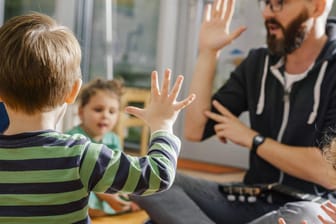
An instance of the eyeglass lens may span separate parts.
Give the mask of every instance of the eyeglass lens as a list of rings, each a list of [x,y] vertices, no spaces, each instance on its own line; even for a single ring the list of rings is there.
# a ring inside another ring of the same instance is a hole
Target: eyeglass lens
[[[259,1],[260,7],[263,11],[269,4],[271,10],[274,12],[277,12],[282,10],[283,2],[283,0],[261,0]]]

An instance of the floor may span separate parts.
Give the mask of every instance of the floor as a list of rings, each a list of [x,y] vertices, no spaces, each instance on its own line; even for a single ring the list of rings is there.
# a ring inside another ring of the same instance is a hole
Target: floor
[[[209,164],[205,164],[197,162],[182,160],[184,161],[179,161],[178,171],[195,177],[207,179],[212,181],[221,182],[230,182],[241,181],[245,171],[238,168],[226,167]],[[141,211],[135,213],[122,215],[113,217],[105,217],[93,219],[92,222],[94,224],[142,224],[147,220],[148,220],[148,216],[145,211]]]

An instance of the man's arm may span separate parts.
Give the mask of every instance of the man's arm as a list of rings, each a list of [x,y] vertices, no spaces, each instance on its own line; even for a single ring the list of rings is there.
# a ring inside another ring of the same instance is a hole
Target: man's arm
[[[186,109],[185,114],[185,120],[184,135],[186,139],[193,141],[200,141],[202,138],[204,127],[208,118],[204,115],[204,111],[210,110],[211,104],[211,99],[213,82],[215,74],[216,64],[217,58],[215,52],[200,52],[195,69],[189,91],[191,93],[195,93],[197,97],[191,105]]]
[[[336,189],[336,172],[332,165],[325,160],[320,149],[313,147],[296,147],[283,144],[267,137],[266,140],[257,148],[257,154],[262,158],[281,170],[291,175],[301,179],[321,185],[328,189]],[[217,101],[214,101],[213,104],[220,114],[214,113],[209,111],[205,112],[206,116],[219,123],[214,126],[217,137],[221,139],[224,138],[232,142],[248,149],[252,149],[252,143],[254,136],[258,134],[257,132],[251,129],[244,124]]]
[[[266,138],[265,142],[258,147],[257,153],[259,156],[281,170],[291,175],[320,185],[328,189],[336,189],[336,177],[335,179],[336,172],[332,165],[326,161],[322,154],[321,150],[315,147],[297,147],[285,145],[278,142],[272,139]]]
[[[235,2],[234,0],[227,0],[226,4],[224,0],[217,0],[211,5],[207,5],[205,12],[203,23],[202,23],[199,35],[199,53],[190,87],[190,93],[196,93],[197,98],[193,104],[186,110],[184,134],[186,139],[193,141],[200,141],[202,138],[203,132],[207,119],[204,115],[204,111],[209,110],[211,105],[211,100],[212,88],[215,74],[217,58],[220,54],[220,50],[229,44],[241,34],[247,28],[243,27],[237,28],[234,32],[230,33],[229,30],[233,13],[234,12]]]

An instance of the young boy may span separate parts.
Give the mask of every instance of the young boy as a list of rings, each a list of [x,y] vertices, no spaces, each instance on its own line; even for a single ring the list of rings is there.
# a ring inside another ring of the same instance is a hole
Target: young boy
[[[36,13],[12,18],[0,28],[0,99],[5,105],[10,121],[5,135],[0,135],[0,222],[5,223],[90,223],[87,213],[88,198],[90,191],[111,193],[120,192],[143,195],[165,190],[171,186],[175,176],[177,158],[180,148],[180,141],[172,132],[172,127],[180,110],[192,102],[194,94],[179,102],[175,102],[184,77],[179,76],[171,91],[169,89],[170,71],[166,70],[161,88],[159,90],[157,72],[152,72],[151,101],[148,107],[144,109],[128,107],[126,111],[144,120],[150,127],[152,133],[148,155],[141,158],[129,156],[120,151],[112,151],[102,144],[92,143],[82,135],[67,135],[55,131],[56,124],[60,121],[68,104],[73,103],[81,86],[81,73],[80,69],[81,51],[77,40],[70,30],[65,27],[57,25],[55,21],[46,15]]]

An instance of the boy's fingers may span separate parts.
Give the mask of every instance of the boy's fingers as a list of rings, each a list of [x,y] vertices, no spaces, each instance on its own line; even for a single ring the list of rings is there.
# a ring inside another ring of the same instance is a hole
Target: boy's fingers
[[[195,94],[192,94],[190,95],[185,99],[178,103],[175,108],[177,109],[175,110],[180,110],[188,106],[195,100],[196,96]]]
[[[157,71],[152,71],[151,76],[151,95],[155,97],[156,96],[160,95],[158,80],[158,76]]]
[[[218,10],[220,6],[220,0],[215,0],[212,5],[211,8],[211,14],[212,18],[216,18],[218,14],[219,10]]]
[[[171,78],[171,71],[170,69],[166,69],[164,75],[164,77],[162,83],[161,95],[163,96],[167,96],[169,91],[170,82]]]
[[[141,119],[143,119],[143,111],[145,110],[132,106],[128,106],[125,108],[125,112],[126,112],[137,117]]]
[[[182,83],[183,83],[183,79],[184,79],[182,75],[179,75],[176,80],[169,96],[169,98],[173,101],[175,101],[181,89]]]

